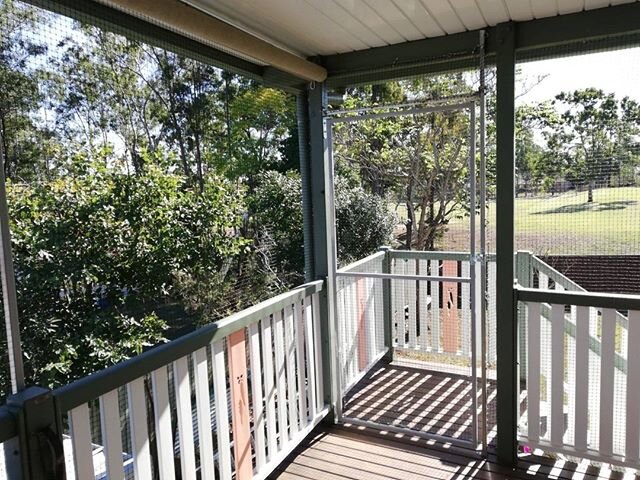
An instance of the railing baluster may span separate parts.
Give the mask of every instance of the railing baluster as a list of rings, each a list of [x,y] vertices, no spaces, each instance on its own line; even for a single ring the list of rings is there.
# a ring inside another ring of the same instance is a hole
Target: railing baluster
[[[263,343],[262,344],[263,348],[264,380],[266,403],[266,413],[265,417],[267,426],[267,449],[269,461],[272,461],[277,452],[276,412],[275,393],[275,386],[273,364],[273,355],[272,326],[270,317],[265,317],[261,322]]]
[[[406,295],[406,302],[408,310],[408,348],[415,349],[417,346],[417,314],[416,310],[417,294],[416,290],[418,282],[416,281],[405,281]],[[411,259],[406,264],[407,273],[415,275],[416,271],[417,260]]]
[[[235,477],[239,479],[244,478],[251,478],[253,473],[249,407],[246,363],[247,361],[245,328],[241,328],[227,337],[229,380],[230,387],[233,441],[235,468]]]
[[[282,311],[279,311],[274,314],[274,333],[275,355],[276,380],[277,384],[277,409],[278,429],[280,444],[280,449],[284,446],[288,440],[287,409],[287,402],[286,393],[287,387],[286,370],[285,366],[286,362],[284,344],[284,339],[283,316]]]
[[[260,472],[265,464],[266,460],[265,425],[264,398],[262,386],[262,378],[263,374],[261,366],[260,353],[260,333],[258,324],[254,323],[248,327],[250,348],[249,353],[250,358],[251,380],[251,389],[254,425],[254,438],[256,461],[256,471]]]
[[[637,464],[639,458],[640,442],[640,356],[635,350],[640,348],[640,311],[629,311],[628,321],[627,352],[635,352],[634,354],[628,356],[628,360],[626,398],[626,427],[625,460],[628,462]]]
[[[311,421],[315,420],[316,414],[316,404],[315,400],[316,396],[316,384],[315,363],[313,331],[312,306],[309,298],[306,298],[304,308],[305,337],[306,343],[306,363],[308,371],[309,386],[308,395],[309,416]]]
[[[406,326],[405,311],[406,303],[405,299],[406,295],[406,280],[395,280],[396,286],[395,290],[396,298],[395,318],[397,325],[397,348],[406,348]],[[405,265],[407,263],[403,260],[396,260],[395,265],[395,269],[393,273],[401,275],[405,275]]]
[[[497,265],[495,261],[488,262],[488,309],[487,321],[488,349],[488,363],[494,365],[497,359],[497,344],[496,340],[497,336],[496,295],[497,279]]]
[[[296,330],[296,338],[297,344],[296,349],[298,377],[298,391],[299,413],[301,428],[305,428],[308,424],[307,400],[306,381],[305,353],[304,348],[305,341],[304,336],[304,328],[302,306],[301,302],[296,302],[294,309],[294,319]]]
[[[232,471],[230,450],[231,450],[229,431],[229,417],[226,374],[224,344],[224,340],[220,340],[212,343],[214,393],[216,413],[216,420],[218,443],[219,469],[222,480],[231,480],[232,476]]]
[[[462,292],[461,319],[461,346],[462,356],[470,358],[471,348],[471,322],[470,283],[463,283],[460,288]],[[466,261],[462,261],[462,277],[470,277],[470,262]]]
[[[613,425],[614,403],[614,379],[615,337],[616,311],[612,309],[602,309],[601,361],[600,376],[600,427],[599,450],[602,455],[606,457],[611,456],[613,452]]]
[[[373,360],[378,352],[376,341],[377,336],[382,335],[382,330],[377,328],[378,324],[376,317],[375,302],[376,297],[375,294],[375,279],[369,278],[365,280],[366,289],[365,304],[365,320],[366,330],[365,334],[367,338],[367,349],[366,353],[367,363],[366,361],[367,367]],[[311,299],[310,297],[304,301],[309,303],[309,308],[311,305]],[[311,310],[309,313],[311,319]]]
[[[432,351],[437,352],[442,352],[441,343],[440,314],[440,303],[439,298],[440,282],[436,281],[431,281],[431,323]],[[431,267],[430,272],[430,276],[440,276],[440,266],[438,260],[432,260],[430,263]]]
[[[154,415],[159,474],[161,480],[175,480],[174,459],[174,453],[172,431],[172,426],[169,400],[167,366],[154,370],[151,375],[152,381],[154,411]]]
[[[527,303],[529,323],[528,321],[529,331],[527,336],[528,344],[527,400],[527,412],[528,416],[527,421],[527,434],[529,439],[534,442],[538,442],[540,435],[540,337],[541,333],[540,316],[540,304],[536,303]]]
[[[564,328],[565,318],[564,305],[553,304],[551,316],[551,359],[550,363],[551,377],[551,413],[547,420],[550,422],[550,438],[552,444],[558,446],[562,444],[565,427],[564,414]]]
[[[150,452],[148,439],[149,437],[147,419],[147,412],[145,391],[144,378],[138,378],[127,385],[127,391],[129,414],[131,437],[132,450],[134,463],[134,475],[136,480],[144,480],[152,477]]]
[[[69,416],[71,429],[71,435],[76,479],[90,479],[95,477],[93,461],[91,432],[89,410],[88,405],[83,403],[69,412]]]
[[[421,281],[419,284],[419,322],[420,326],[419,345],[418,344],[419,349],[426,352],[430,349],[429,336],[429,319],[431,315],[430,311],[430,303],[432,308],[433,304],[430,300],[430,296],[428,293],[428,288],[429,282]],[[428,268],[429,262],[425,260],[419,260],[418,263],[420,274],[428,274]]]
[[[199,348],[193,355],[196,404],[197,414],[201,474],[202,478],[215,478],[214,454],[213,441],[211,427],[211,408],[208,369],[207,352],[206,348]]]
[[[322,347],[321,341],[320,306],[319,294],[315,293],[312,296],[313,313],[315,353],[315,360],[317,376],[317,409],[320,410],[323,408],[324,404],[323,376]]]
[[[180,450],[180,459],[182,479],[187,480],[196,480],[194,439],[192,420],[193,422],[190,381],[188,363],[187,357],[183,357],[174,362],[174,376],[176,388],[176,404],[179,442]]]
[[[285,315],[285,340],[286,356],[287,378],[288,401],[289,424],[292,438],[299,430],[298,410],[297,399],[297,386],[296,363],[296,342],[293,309],[292,305],[285,307],[284,317]]]
[[[589,307],[577,307],[576,312],[576,345],[575,362],[576,366],[575,383],[574,445],[577,451],[585,451],[588,445],[589,393],[589,324],[590,320],[589,311]]]
[[[111,480],[124,480],[124,475],[122,451],[123,453],[122,443],[120,417],[118,401],[118,390],[116,389],[102,395],[99,399],[100,417],[105,456],[105,460],[107,472],[107,477]]]

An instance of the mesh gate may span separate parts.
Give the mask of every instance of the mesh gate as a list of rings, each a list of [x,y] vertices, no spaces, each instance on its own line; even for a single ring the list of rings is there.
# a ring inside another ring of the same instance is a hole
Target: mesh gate
[[[337,270],[335,279],[336,329],[338,341],[338,367],[343,421],[428,437],[435,437],[475,446],[484,435],[479,416],[485,396],[481,320],[484,301],[481,292],[482,257],[480,250],[476,155],[476,142],[478,97],[471,95],[422,104],[385,108],[361,108],[339,111],[327,119],[327,130],[331,137],[337,233]],[[443,243],[439,222],[451,217],[468,224],[460,232],[456,247],[465,246],[462,251],[435,250]],[[361,231],[359,203],[365,204],[361,214],[377,215],[376,232]],[[359,202],[351,201],[349,215],[345,214],[345,196],[358,197]]]

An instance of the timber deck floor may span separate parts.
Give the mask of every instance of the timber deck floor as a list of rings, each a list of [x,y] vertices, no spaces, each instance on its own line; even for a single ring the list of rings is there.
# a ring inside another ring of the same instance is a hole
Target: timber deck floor
[[[511,479],[530,480],[542,478],[568,480],[623,479],[623,473],[600,470],[595,467],[554,460],[549,458],[530,454],[520,456],[517,468],[513,470],[496,464],[493,455],[483,460],[473,451],[424,440],[411,440],[387,433],[362,427],[320,424],[307,438],[280,466],[269,478],[284,480],[405,480],[466,479],[470,478],[486,480]]]
[[[420,364],[420,362],[389,362],[381,359],[348,393],[343,404],[343,414],[347,423],[351,419],[406,429],[468,441],[472,440],[472,382],[469,376],[429,369],[434,364]],[[495,380],[487,380],[488,416],[488,432],[492,432],[496,426],[495,409]],[[480,404],[480,392],[478,392],[478,403]]]

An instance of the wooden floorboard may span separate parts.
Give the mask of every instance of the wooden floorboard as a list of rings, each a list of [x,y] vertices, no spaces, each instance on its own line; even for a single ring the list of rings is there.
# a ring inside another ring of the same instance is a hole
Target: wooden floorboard
[[[588,480],[610,479],[614,480],[624,478],[619,472],[603,472],[595,467],[587,467],[580,471],[577,465],[569,462],[558,462],[550,458],[534,455],[521,456],[518,469],[513,470],[496,464],[493,455],[484,460],[474,451],[421,439],[409,439],[370,429],[348,426],[321,425],[298,447],[270,478],[287,480],[295,478],[321,480],[397,480],[414,479],[418,480],[465,479],[497,480],[504,479],[535,480],[541,478],[553,478],[561,480],[583,479]]]

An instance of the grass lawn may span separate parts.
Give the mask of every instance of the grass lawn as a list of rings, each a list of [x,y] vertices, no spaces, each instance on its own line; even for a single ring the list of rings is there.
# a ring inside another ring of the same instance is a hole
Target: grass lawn
[[[530,250],[538,254],[640,254],[640,187],[599,188],[594,191],[594,202],[587,203],[587,192],[578,192],[572,191],[553,196],[529,197],[520,197],[516,199],[516,244],[518,249]],[[468,250],[468,218],[455,218],[450,222],[448,230],[438,247],[448,250]],[[489,221],[487,236],[490,250],[495,251],[495,202],[491,202],[488,207],[487,217]],[[406,217],[406,211],[403,206],[398,212],[399,218]]]

